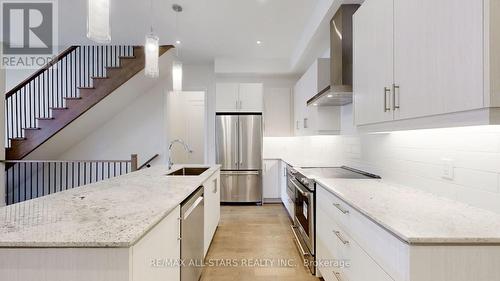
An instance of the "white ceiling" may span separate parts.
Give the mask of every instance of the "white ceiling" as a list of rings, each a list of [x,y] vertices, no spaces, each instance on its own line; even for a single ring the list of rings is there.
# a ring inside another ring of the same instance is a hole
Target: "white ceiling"
[[[177,39],[182,41],[180,50],[182,59],[186,61],[199,62],[212,62],[217,58],[222,58],[239,60],[264,59],[290,61],[301,38],[306,25],[310,21],[318,2],[325,2],[321,0],[154,0],[154,8],[153,19],[155,31],[159,36],[162,44],[172,44]],[[149,31],[151,17],[149,0],[111,0],[112,6],[112,33],[113,43],[130,44],[143,44],[145,34]],[[59,2],[60,45],[81,44],[92,44],[85,38],[86,14],[86,0],[65,0]],[[170,7],[174,2],[183,6],[184,10],[178,17],[179,36],[175,36],[175,14]],[[256,45],[257,40],[264,42],[261,46]],[[69,11],[79,11],[73,14]]]

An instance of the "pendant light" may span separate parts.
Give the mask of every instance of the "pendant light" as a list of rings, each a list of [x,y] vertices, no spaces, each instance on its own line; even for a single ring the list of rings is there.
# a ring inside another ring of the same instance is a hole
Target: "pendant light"
[[[181,92],[182,90],[183,74],[183,67],[182,63],[179,59],[179,54],[180,44],[177,44],[176,50],[177,54],[177,60],[174,60],[173,64],[172,65],[172,73],[173,91],[176,92]],[[171,7],[176,13],[176,21],[175,26],[176,32],[176,36],[178,36],[178,14],[183,10],[181,5],[175,4]],[[177,40],[176,42],[181,42]]]
[[[159,37],[154,34],[153,29],[153,0],[151,0],[151,16],[150,14],[151,20],[150,33],[146,35],[144,51],[145,51],[145,76],[152,78],[159,78]]]
[[[110,0],[88,0],[87,10],[87,37],[91,40],[97,43],[106,44],[111,42],[111,35],[110,12]]]

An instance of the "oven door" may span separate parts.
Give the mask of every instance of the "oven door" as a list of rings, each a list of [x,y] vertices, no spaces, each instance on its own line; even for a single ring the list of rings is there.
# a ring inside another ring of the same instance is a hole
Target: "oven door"
[[[314,249],[314,239],[315,235],[314,230],[314,193],[310,191],[304,186],[300,183],[294,178],[290,179],[295,188],[295,223],[308,249],[313,256],[315,254]]]

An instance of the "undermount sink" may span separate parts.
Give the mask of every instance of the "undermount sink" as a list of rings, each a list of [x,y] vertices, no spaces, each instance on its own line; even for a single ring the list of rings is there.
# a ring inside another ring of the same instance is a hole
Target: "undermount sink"
[[[167,174],[167,176],[198,176],[209,169],[209,167],[186,167],[174,171]]]

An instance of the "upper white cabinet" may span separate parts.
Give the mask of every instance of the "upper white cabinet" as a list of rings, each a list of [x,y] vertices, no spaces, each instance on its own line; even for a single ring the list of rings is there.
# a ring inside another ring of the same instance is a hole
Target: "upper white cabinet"
[[[307,106],[307,101],[330,84],[330,59],[320,58],[314,62],[296,84],[294,88],[294,131],[295,135],[299,135],[338,134],[340,130],[340,107],[335,106],[325,107]]]
[[[290,88],[265,88],[264,103],[264,137],[280,137],[291,136],[293,135],[292,124],[292,92]]]
[[[353,57],[354,65],[353,81],[354,101],[354,111],[356,124],[361,125],[392,120],[393,116],[390,103],[391,99],[390,92],[393,82],[393,33],[392,29],[393,15],[393,0],[380,0],[378,1],[367,1],[359,8],[354,17],[353,31],[354,35]]]
[[[391,121],[403,122],[408,119],[434,118],[443,114],[457,114],[497,106],[496,101],[498,93],[494,93],[494,82],[489,78],[498,75],[500,61],[495,59],[495,50],[499,51],[493,30],[497,32],[500,28],[493,23],[498,20],[500,9],[498,1],[488,0],[444,0],[440,1],[426,0],[366,0],[354,16],[354,105],[356,125],[365,125]],[[417,121],[408,121],[400,129],[412,129]],[[483,124],[495,123],[490,114],[484,114],[485,118]],[[470,123],[473,117],[464,118],[454,117],[458,123],[462,120]],[[433,122],[428,119],[426,123],[436,126]]]
[[[216,112],[263,112],[263,84],[259,83],[216,83]]]

